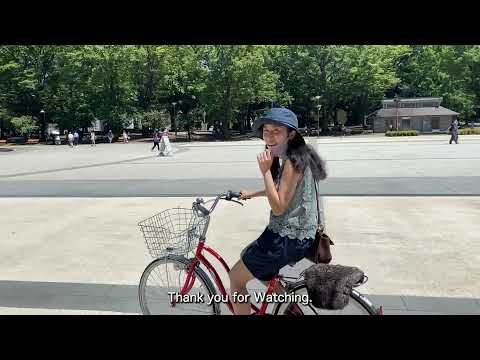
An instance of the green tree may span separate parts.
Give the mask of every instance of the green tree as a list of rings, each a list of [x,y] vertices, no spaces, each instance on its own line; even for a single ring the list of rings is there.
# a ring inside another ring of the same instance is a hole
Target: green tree
[[[138,117],[141,121],[143,128],[147,128],[151,131],[160,131],[170,126],[170,121],[169,117],[165,116],[166,115],[164,112],[156,110],[151,110],[138,115]]]
[[[311,117],[311,113],[317,114],[316,105],[322,105],[322,127],[324,127],[331,112],[337,106],[337,100],[332,94],[333,78],[341,61],[338,55],[338,47],[330,45],[290,45],[288,46],[276,46],[270,47],[269,65],[272,70],[279,74],[279,88],[287,93],[291,96],[291,105],[292,110],[299,114],[299,120],[302,126],[306,125],[311,126],[314,119]],[[319,95],[319,100],[313,99]]]
[[[143,122],[146,127],[157,127],[155,118],[163,111],[169,111],[172,129],[181,128],[191,132],[205,111],[207,123],[222,121],[224,136],[229,137],[229,129],[248,130],[255,111],[270,106],[286,105],[298,114],[301,126],[316,124],[317,116],[316,104],[322,105],[321,115],[322,127],[335,120],[337,109],[347,110],[350,123],[361,123],[365,115],[377,109],[382,98],[398,94],[403,97],[422,96],[443,96],[443,105],[461,113],[462,119],[474,118],[480,98],[480,46],[424,45],[420,46],[328,45],[276,45],[268,46],[246,45],[143,45],[139,46],[119,45],[55,45],[0,45],[0,131],[10,127],[10,118],[31,117],[41,129],[49,122],[57,122],[61,129],[84,129],[91,126],[94,119],[103,120],[106,128],[118,132],[133,119]],[[45,111],[45,120],[40,114],[41,109]]]
[[[185,114],[192,112],[195,108],[199,106],[199,98],[204,91],[206,86],[206,82],[207,71],[204,60],[206,47],[195,45],[176,45],[167,47],[161,50],[165,55],[165,70],[162,102],[170,111],[172,122],[171,126],[174,131],[177,131],[176,116],[174,116],[174,110],[176,110],[175,115],[180,111]],[[173,101],[177,104],[175,108],[172,105]]]
[[[16,117],[11,119],[11,124],[14,128],[15,132],[26,137],[27,137],[36,132],[40,129],[36,122],[32,117],[28,116],[22,116],[20,117]]]
[[[52,120],[59,124],[61,129],[86,129],[91,126],[95,116],[95,111],[94,102],[97,95],[91,81],[95,64],[93,60],[88,48],[81,46],[64,46],[59,51],[57,55],[58,72],[57,77],[58,82],[54,88],[50,103],[46,108],[47,113],[52,113]]]
[[[90,105],[94,110],[94,117],[103,121],[105,128],[110,129],[115,132],[119,132],[125,125],[125,119],[134,113],[134,109],[132,104],[135,94],[132,82],[131,69],[132,52],[133,46],[109,45],[103,46],[86,46],[86,59],[91,65],[92,73],[89,85],[93,98],[90,98]]]
[[[167,83],[168,60],[169,51],[167,46],[141,45],[143,46],[135,46],[132,50],[132,80],[135,94],[134,101],[134,107],[139,110],[148,111],[155,108],[165,108],[166,99],[169,95],[169,89]]]
[[[4,46],[0,47],[0,88],[1,92],[0,101],[9,113],[16,115],[38,116],[41,110],[48,106],[51,99],[52,89],[56,83],[56,58],[59,46],[36,46]],[[45,124],[42,119],[39,123],[43,132]]]
[[[273,47],[271,51],[271,68],[280,75],[281,88],[292,96],[292,109],[298,113],[303,123],[307,125],[312,125],[312,113],[316,115],[316,105],[322,105],[321,127],[325,127],[331,120],[335,121],[336,109],[342,109],[349,112],[354,122],[361,123],[364,114],[375,109],[387,90],[400,81],[396,73],[396,67],[408,53],[411,48],[404,46],[348,46],[326,45],[293,45]]]
[[[206,49],[204,65],[207,70],[206,88],[201,99],[208,116],[217,117],[221,119],[224,137],[229,138],[229,130],[236,120],[240,120],[233,115],[241,113],[242,107],[248,107],[249,103],[265,101],[278,103],[288,101],[288,97],[280,92],[278,88],[278,74],[269,69],[265,59],[268,54],[267,47],[250,45],[243,46],[237,45],[224,45],[220,46],[211,46]],[[244,129],[245,122],[240,121],[240,130]]]
[[[341,59],[341,63],[338,67],[332,82],[333,87],[332,94],[342,106],[346,110],[351,114],[352,122],[357,124],[361,124],[365,115],[379,108],[380,101],[384,98],[386,91],[400,83],[400,79],[397,73],[397,65],[406,58],[412,49],[408,46],[377,46],[371,45],[365,46],[343,46],[338,48],[339,54]]]
[[[431,96],[443,98],[442,105],[460,113],[462,118],[469,118],[475,114],[475,104],[478,97],[478,89],[475,79],[478,74],[478,65],[476,65],[476,49],[468,46],[428,45],[424,46],[414,46],[411,54],[408,59],[398,70],[402,85],[400,95],[405,96]]]

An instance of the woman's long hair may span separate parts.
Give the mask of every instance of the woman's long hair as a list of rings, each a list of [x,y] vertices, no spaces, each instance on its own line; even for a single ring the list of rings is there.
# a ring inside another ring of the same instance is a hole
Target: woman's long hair
[[[288,141],[288,147],[286,153],[286,157],[291,161],[293,166],[296,171],[303,173],[308,166],[310,168],[315,181],[324,180],[327,176],[326,166],[325,162],[311,145],[305,143],[304,139],[297,131],[289,129],[289,133],[295,131],[295,135],[293,139]],[[272,176],[275,181],[279,181],[280,171],[280,165],[279,158],[275,157],[272,164],[271,169]]]

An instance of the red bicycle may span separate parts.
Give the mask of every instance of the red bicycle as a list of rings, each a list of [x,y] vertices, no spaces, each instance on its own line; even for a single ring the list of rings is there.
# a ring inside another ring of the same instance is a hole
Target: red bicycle
[[[206,235],[210,222],[211,215],[220,200],[224,200],[242,204],[234,199],[240,199],[240,193],[228,191],[207,202],[198,197],[190,209],[178,208],[169,209],[140,222],[139,224],[149,251],[154,259],[146,268],[141,277],[139,287],[139,300],[142,313],[146,315],[175,314],[220,315],[223,302],[233,314],[233,308],[230,296],[227,292],[217,271],[205,255],[212,256],[228,274],[230,268],[218,252],[206,245]],[[334,311],[315,308],[310,302],[302,271],[298,278],[280,275],[270,280],[265,293],[255,294],[255,297],[239,295],[234,301],[245,301],[249,297],[253,313],[259,315],[269,314],[274,315],[324,315],[328,314],[355,315],[375,315],[383,313],[381,308],[376,308],[370,300],[355,289],[351,292],[349,304],[342,310]],[[363,284],[369,279],[365,276],[357,286]],[[213,201],[213,205],[208,210],[204,205]],[[278,289],[278,284],[283,291],[277,294],[273,289]],[[261,305],[256,307],[255,301]]]

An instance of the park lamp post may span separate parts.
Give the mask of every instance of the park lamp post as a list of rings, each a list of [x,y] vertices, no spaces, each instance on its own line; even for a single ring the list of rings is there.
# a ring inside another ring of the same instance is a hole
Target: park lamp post
[[[198,104],[197,103],[196,101],[197,99],[195,95],[192,95],[191,98],[192,98],[193,106],[191,112],[191,123],[189,127],[189,140],[190,142],[190,137],[191,131],[190,127],[193,127],[194,129],[194,110]]]
[[[191,128],[194,127],[194,112],[196,99],[195,95],[193,95],[191,96],[192,102],[192,106],[190,110],[190,118],[188,121],[188,112],[187,115],[187,125],[188,137],[188,141],[191,141]]]
[[[317,103],[316,107],[317,109],[317,135],[319,138],[320,130],[320,110],[322,107],[322,105],[320,103],[321,96],[318,95],[313,98]]]
[[[173,110],[173,121],[175,125],[175,130],[177,126],[176,122],[175,107],[177,104],[176,102],[172,102]]]
[[[396,94],[393,100],[395,104],[396,109],[396,113],[395,128],[397,132],[398,130],[398,124],[399,108],[400,100],[397,94]]]
[[[318,106],[317,104],[317,110],[318,126],[318,130],[317,135],[319,138],[320,132],[320,110],[322,107],[323,106],[319,104]]]
[[[175,120],[175,141],[177,138],[177,133],[178,127],[177,120],[176,116],[174,116]],[[182,100],[179,100],[178,103],[179,107],[182,104]],[[178,113],[179,115],[183,113],[180,109]]]
[[[193,109],[195,109],[197,104],[196,103],[197,98],[195,97],[197,96],[193,95],[191,96],[192,100],[192,109],[191,111],[193,115]]]
[[[46,121],[45,112],[42,108],[42,110],[40,110],[40,112],[43,116],[44,131],[43,132],[42,136],[44,136],[45,137],[45,141],[47,141],[47,136],[46,136],[47,130]]]
[[[177,114],[177,115],[181,117],[183,115],[183,111],[180,109]],[[178,126],[176,126],[175,133],[175,139],[177,139],[177,134]],[[176,120],[176,125],[178,125],[177,122]]]

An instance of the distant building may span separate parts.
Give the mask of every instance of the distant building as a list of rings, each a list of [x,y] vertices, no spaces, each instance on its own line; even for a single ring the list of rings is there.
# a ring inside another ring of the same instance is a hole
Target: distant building
[[[397,99],[382,100],[382,109],[378,110],[374,118],[373,129],[374,132],[385,132],[391,129],[395,130],[416,130],[422,133],[442,132],[446,130],[453,119],[457,118],[458,113],[441,106],[442,98],[401,98]]]

